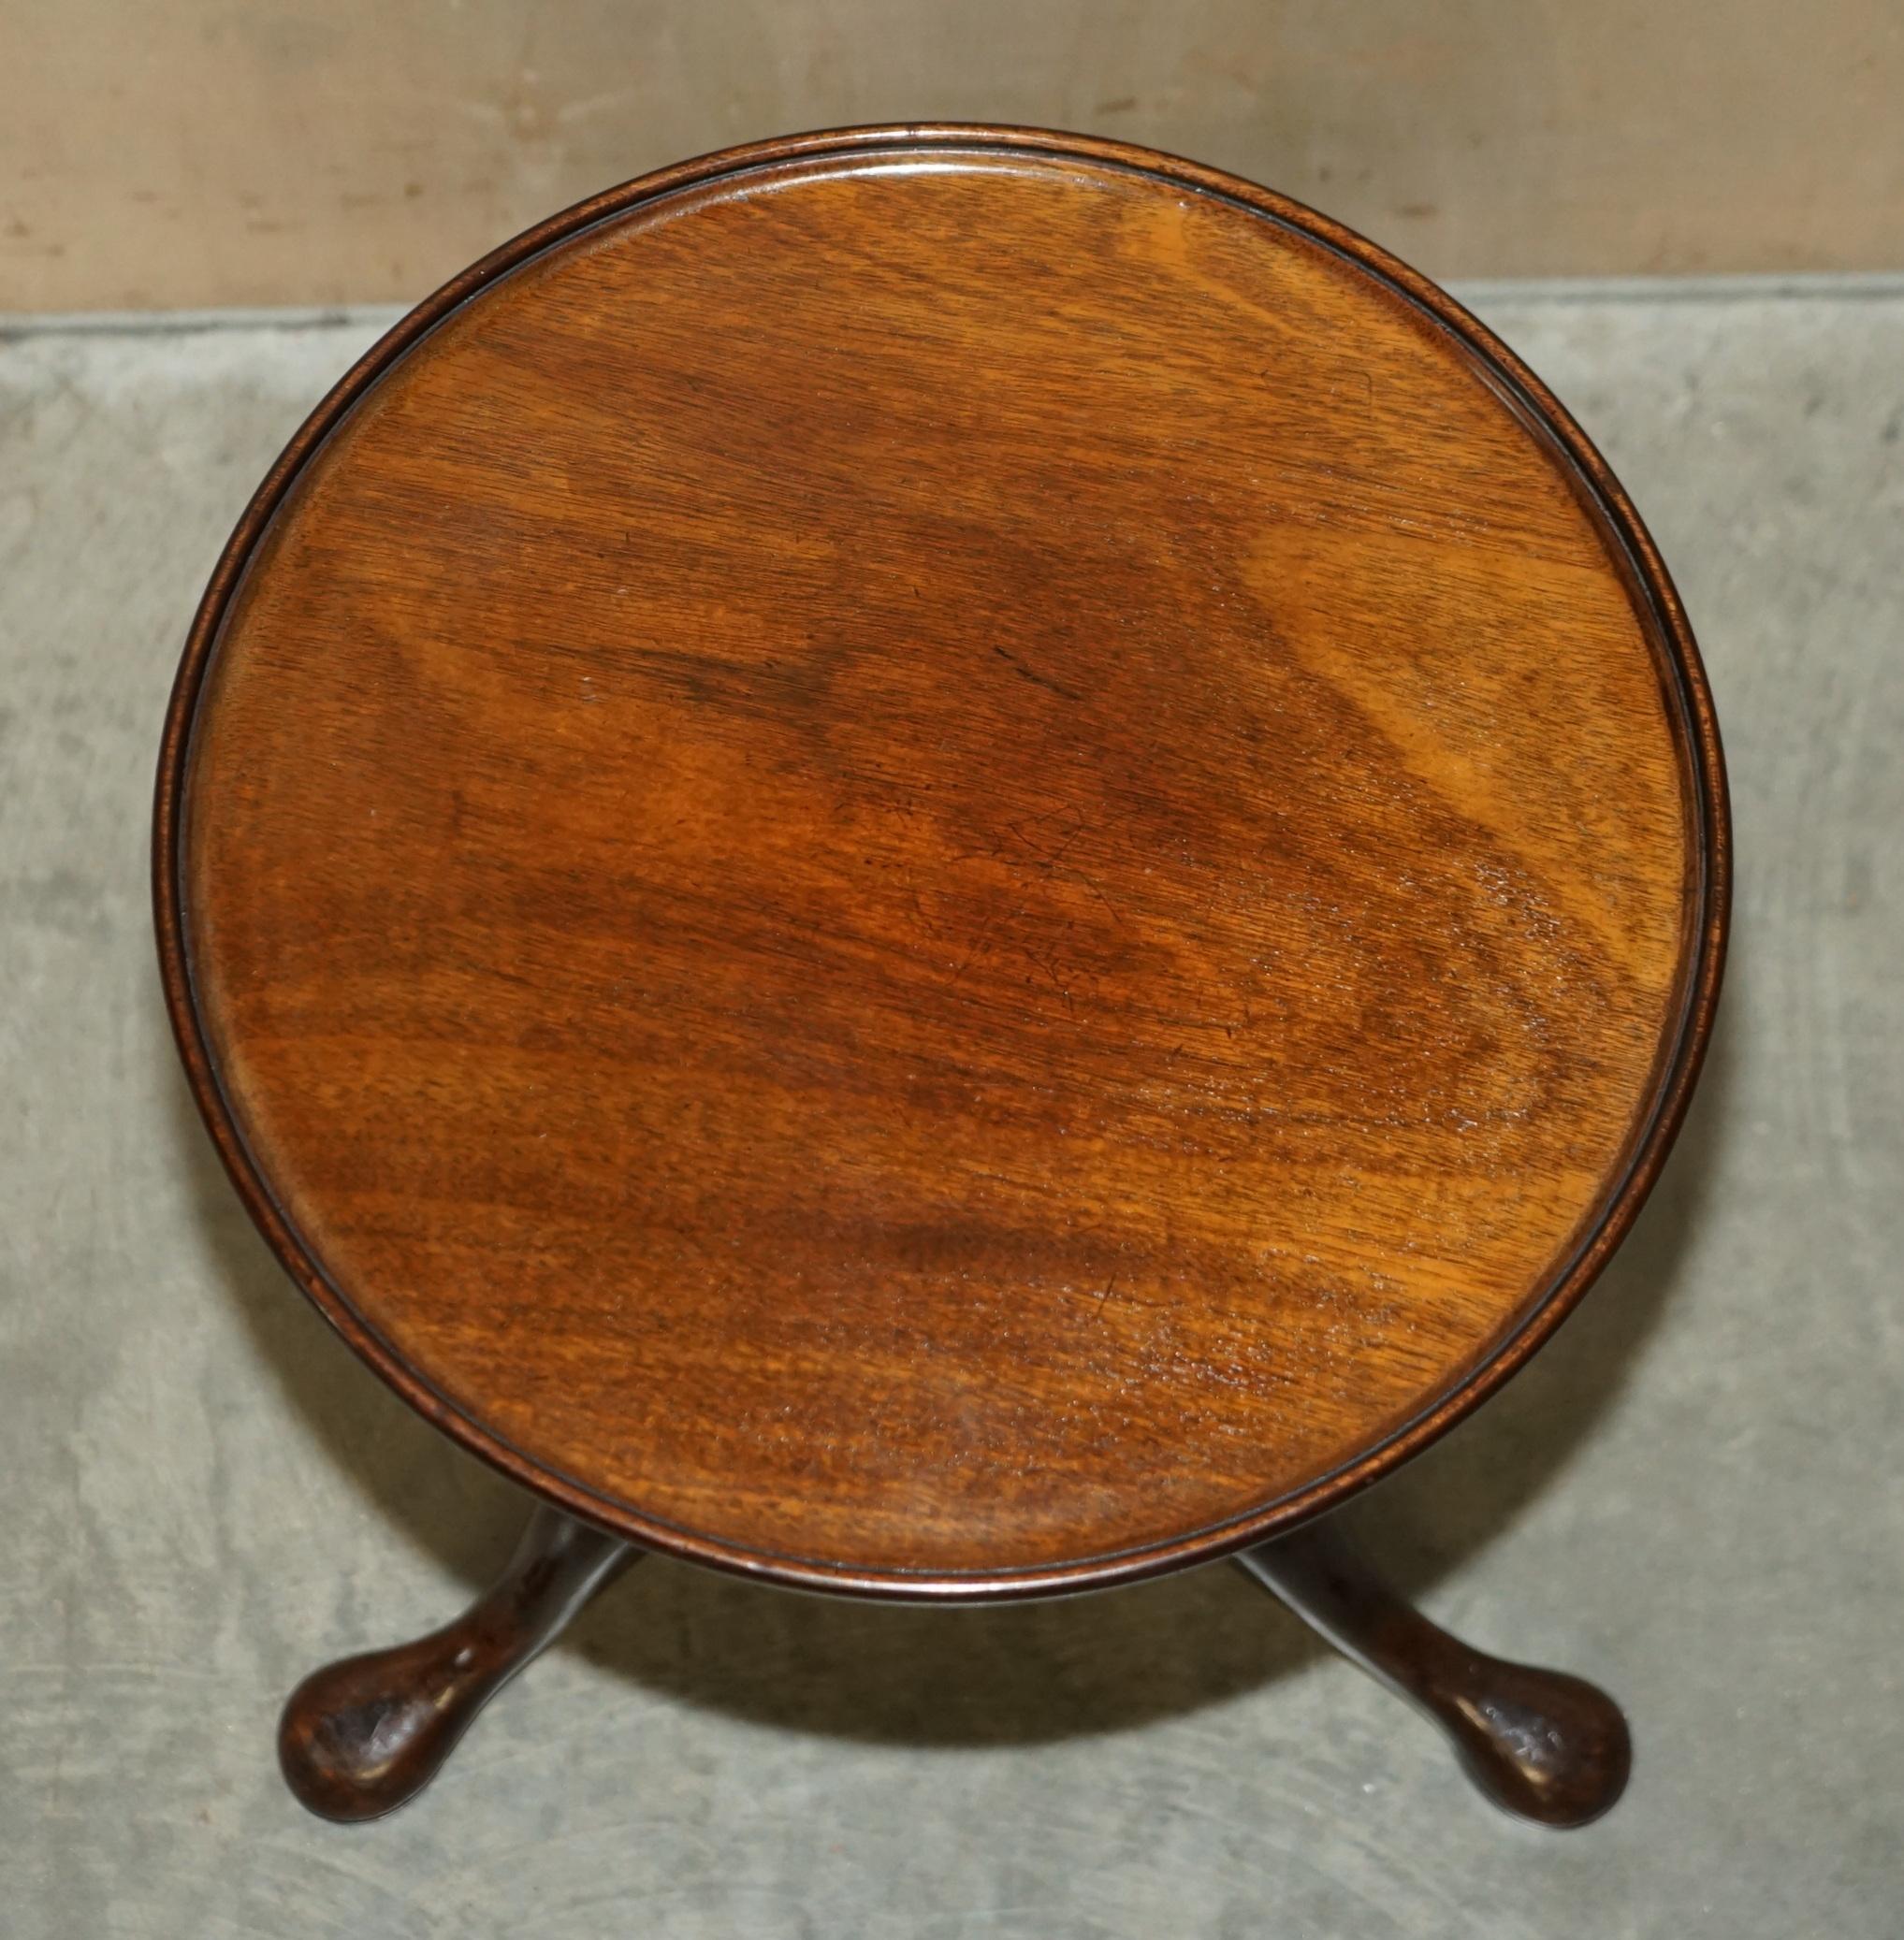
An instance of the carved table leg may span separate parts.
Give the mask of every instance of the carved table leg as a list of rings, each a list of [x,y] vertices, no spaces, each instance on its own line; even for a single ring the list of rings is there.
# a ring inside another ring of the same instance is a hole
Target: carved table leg
[[[279,1739],[280,1762],[290,1788],[303,1804],[321,1817],[343,1822],[373,1818],[408,1801],[428,1784],[481,1708],[505,1683],[556,1640],[589,1601],[641,1553],[546,1506],[536,1508],[507,1565],[491,1587],[452,1624],[414,1642],[341,1660],[313,1672],[292,1693],[282,1718]]]
[[[1628,1778],[1632,1752],[1625,1720],[1614,1702],[1593,1686],[1565,1673],[1504,1661],[1478,1652],[1426,1620],[1378,1576],[1326,1518],[1241,1554],[1235,1560],[1344,1655],[1432,1718],[1451,1740],[1466,1773],[1486,1796],[1508,1811],[1555,1828],[1585,1825],[1618,1800]]]

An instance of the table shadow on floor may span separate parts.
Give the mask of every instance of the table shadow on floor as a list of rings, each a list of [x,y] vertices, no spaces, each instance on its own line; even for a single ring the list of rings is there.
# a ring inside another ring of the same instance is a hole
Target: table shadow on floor
[[[580,1620],[562,1646],[650,1690],[770,1726],[874,1742],[969,1745],[1044,1742],[1126,1730],[1241,1696],[1312,1662],[1322,1650],[1301,1625],[1224,1563],[1114,1591],[1025,1605],[921,1609],[785,1593],[656,1558],[623,1580]],[[1669,1299],[1687,1238],[1708,1198],[1724,1136],[1732,1055],[1722,1020],[1702,1087],[1673,1158],[1634,1232],[1579,1312],[1504,1390],[1441,1444],[1345,1512],[1370,1548],[1411,1591],[1423,1592],[1534,1508],[1620,1395]],[[221,1168],[181,1079],[173,1088],[175,1144],[219,1278],[283,1393],[345,1479],[419,1547],[474,1588],[507,1554],[527,1506],[524,1497],[416,1416],[354,1358],[296,1291],[255,1232]],[[397,1639],[373,1635],[312,1638],[312,1661]],[[1540,1658],[1539,1640],[1514,1640],[1518,1654]]]

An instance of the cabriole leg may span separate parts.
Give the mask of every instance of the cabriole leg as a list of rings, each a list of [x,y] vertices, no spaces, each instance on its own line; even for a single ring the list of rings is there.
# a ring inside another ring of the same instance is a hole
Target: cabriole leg
[[[1509,1812],[1551,1827],[1582,1826],[1610,1808],[1625,1786],[1631,1764],[1630,1734],[1619,1707],[1595,1687],[1567,1673],[1500,1660],[1475,1650],[1427,1620],[1392,1590],[1327,1518],[1243,1553],[1235,1560],[1346,1658],[1428,1715],[1451,1740],[1465,1772],[1484,1794]]]
[[[332,1663],[302,1681],[286,1704],[278,1735],[281,1765],[293,1793],[314,1814],[348,1822],[376,1817],[411,1799],[428,1784],[487,1700],[560,1636],[589,1601],[635,1559],[641,1552],[546,1506],[536,1508],[509,1562],[491,1587],[454,1622],[422,1639]]]

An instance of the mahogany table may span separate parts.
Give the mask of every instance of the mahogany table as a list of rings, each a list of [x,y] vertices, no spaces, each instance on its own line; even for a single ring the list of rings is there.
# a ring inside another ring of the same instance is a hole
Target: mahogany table
[[[1584,1822],[1618,1796],[1629,1759],[1621,1713],[1591,1685],[1483,1657],[1413,1614],[1321,1518],[1475,1408],[1549,1337],[1621,1239],[1664,1159],[1696,1075],[1719,985],[1728,897],[1722,758],[1698,656],[1662,562],[1608,469],[1535,377],[1434,285],[1336,224],[1244,181],[1121,144],[1030,131],[936,125],[801,136],[695,161],[596,197],[506,245],[420,306],[342,379],[260,486],[205,595],[168,715],[156,807],[156,919],[173,1025],[200,1108],[244,1202],[296,1282],[406,1401],[541,1499],[496,1587],[433,1637],[320,1670],[289,1701],[280,1749],[297,1795],[333,1818],[373,1817],[421,1788],[484,1701],[644,1550],[803,1588],[943,1602],[1099,1588],[1228,1555],[1448,1731],[1472,1776],[1503,1805],[1554,1825]]]

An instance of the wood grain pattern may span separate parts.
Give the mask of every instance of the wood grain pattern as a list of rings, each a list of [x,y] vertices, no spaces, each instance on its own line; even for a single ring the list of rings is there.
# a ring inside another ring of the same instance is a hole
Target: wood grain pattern
[[[399,1389],[519,1479],[622,1536],[784,1580],[894,1594],[1006,1594],[1112,1580],[1242,1544],[1341,1498],[1473,1405],[1555,1325],[1628,1223],[1678,1124],[1715,999],[1725,910],[1722,776],[1697,658],[1662,568],[1606,470],[1534,381],[1430,285],[1316,216],[1207,170],[1102,143],[1002,131],[897,130],[773,143],[649,179],[533,231],[427,304],[339,387],[266,484],[208,594],[176,698],[159,797],[160,934],[180,1040],[233,1174],[292,1272]]]

